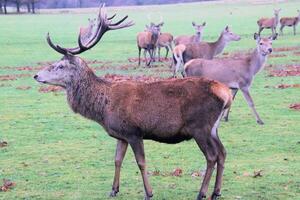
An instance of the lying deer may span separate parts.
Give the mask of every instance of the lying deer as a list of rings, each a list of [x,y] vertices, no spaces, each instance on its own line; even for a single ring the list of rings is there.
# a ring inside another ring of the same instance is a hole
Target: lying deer
[[[198,25],[194,22],[192,22],[192,25],[195,30],[195,35],[189,36],[190,35],[185,35],[177,36],[174,40],[175,47],[176,46],[180,44],[185,44],[194,43],[192,42],[198,43],[202,41],[203,33],[204,28],[205,28],[206,23],[205,21],[202,25]]]
[[[257,21],[257,23],[259,27],[259,29],[258,34],[261,35],[259,34],[263,31],[262,30],[266,28],[267,29],[271,29],[272,31],[272,35],[275,35],[277,33],[276,30],[279,20],[279,12],[282,10],[280,9],[274,9],[274,17],[272,18],[262,18]]]
[[[280,30],[282,36],[283,34],[283,28],[286,26],[293,27],[293,31],[295,36],[296,34],[296,26],[298,25],[300,18],[300,10],[297,10],[298,14],[298,16],[294,17],[284,17],[280,19],[280,23],[281,25]]]
[[[157,24],[151,23],[151,25],[150,26],[146,25],[146,31],[138,33],[137,38],[137,45],[139,53],[139,61],[138,65],[140,66],[140,64],[141,50],[144,49],[144,56],[146,64],[146,66],[151,66],[151,62],[155,61],[154,60],[155,49],[156,49],[158,38],[160,34],[160,27],[164,24],[162,23]],[[150,57],[149,62],[147,62],[147,55],[146,57],[147,51]]]
[[[209,59],[213,59],[218,54],[222,53],[227,44],[232,41],[238,41],[240,40],[240,36],[234,33],[230,30],[228,26],[226,26],[224,30],[221,33],[217,41],[213,42],[208,42],[192,43],[185,45],[185,47],[181,46],[175,47],[173,52],[177,52],[173,55],[173,76],[175,77],[177,73],[177,72],[181,71],[181,73],[184,77],[183,69],[181,69],[181,66],[185,63],[192,59],[199,58]]]
[[[194,138],[206,158],[207,168],[197,200],[201,200],[205,198],[215,164],[217,168],[216,182],[212,196],[214,200],[220,195],[226,152],[218,136],[218,127],[223,111],[231,105],[232,96],[228,87],[216,81],[199,78],[173,79],[148,83],[133,81],[111,82],[95,75],[92,69],[88,67],[85,61],[75,55],[90,49],[99,41],[105,32],[132,26],[132,22],[123,23],[128,16],[115,23],[100,10],[99,18],[94,35],[90,37],[88,44],[83,45],[79,34],[78,47],[69,49],[53,44],[48,34],[47,41],[51,48],[64,55],[62,59],[40,71],[34,76],[35,80],[41,83],[60,86],[66,90],[67,100],[72,110],[77,113],[100,124],[112,138],[118,139],[115,157],[115,175],[110,196],[116,196],[119,191],[120,175],[121,166],[129,144],[133,151],[143,179],[146,200],[150,200],[153,195],[148,179],[145,157],[143,140],[153,140],[164,143],[174,144]]]
[[[251,96],[250,95],[249,90],[255,75],[262,69],[266,61],[268,56],[272,51],[272,41],[276,39],[277,35],[266,38],[261,38],[258,34],[254,33],[254,38],[257,42],[257,47],[249,57],[238,59],[234,58],[218,59],[211,60],[199,59],[194,59],[185,64],[185,72],[187,77],[196,76],[210,78],[219,81],[227,86],[232,89],[233,93],[233,99],[239,89],[241,90],[249,106],[252,110],[255,116],[256,120],[258,124],[264,124],[255,108],[255,106]],[[229,108],[225,114],[225,120],[228,120]]]

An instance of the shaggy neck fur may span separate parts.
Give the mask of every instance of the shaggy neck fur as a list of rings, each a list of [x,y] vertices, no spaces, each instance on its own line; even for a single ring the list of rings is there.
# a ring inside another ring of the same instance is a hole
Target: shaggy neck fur
[[[87,70],[81,72],[77,79],[74,79],[71,83],[67,85],[66,89],[67,93],[67,99],[70,106],[75,113],[78,113],[89,119],[96,121],[101,124],[103,124],[105,108],[108,103],[109,87],[109,82],[105,81],[105,80],[98,77],[93,73],[93,71],[87,68]]]

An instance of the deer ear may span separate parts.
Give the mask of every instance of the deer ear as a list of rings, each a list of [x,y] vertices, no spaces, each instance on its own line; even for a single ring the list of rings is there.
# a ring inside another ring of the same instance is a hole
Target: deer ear
[[[202,26],[205,26],[206,24],[206,22],[203,22]]]
[[[154,26],[155,25],[152,21],[150,24],[150,26]]]
[[[191,23],[193,24],[191,25],[196,26],[196,23],[194,22]]]
[[[254,40],[258,40],[260,38],[259,34],[255,33],[254,34]]]
[[[229,27],[228,25],[225,27],[225,31],[229,31]]]
[[[158,25],[161,26],[165,25],[164,24],[164,22],[162,22]]]

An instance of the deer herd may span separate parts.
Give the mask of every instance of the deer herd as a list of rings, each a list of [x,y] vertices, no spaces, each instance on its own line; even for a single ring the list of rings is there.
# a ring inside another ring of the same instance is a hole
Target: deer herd
[[[126,22],[127,16],[116,22],[112,22],[116,14],[108,18],[103,4],[100,8],[98,18],[90,20],[89,27],[79,29],[78,46],[73,48],[65,48],[53,43],[48,32],[47,39],[49,46],[59,53],[63,55],[62,59],[43,69],[34,76],[35,80],[41,83],[60,86],[66,90],[68,104],[74,112],[94,121],[100,124],[109,135],[117,140],[117,144],[115,156],[115,174],[110,196],[115,197],[119,191],[121,166],[129,144],[132,149],[143,180],[146,200],[150,200],[153,195],[147,173],[143,140],[152,140],[164,143],[174,144],[187,140],[194,139],[206,158],[206,171],[197,198],[199,200],[205,199],[209,184],[215,165],[217,170],[215,185],[211,197],[214,200],[221,196],[221,188],[226,152],[224,147],[218,135],[218,126],[223,117],[228,121],[228,113],[237,90],[241,90],[258,123],[264,124],[256,110],[249,90],[254,77],[263,67],[268,55],[272,53],[272,42],[277,38],[276,25],[281,22],[281,32],[284,26],[293,26],[294,32],[299,20],[300,14],[293,18],[278,18],[280,10],[275,10],[275,15],[272,19],[263,18],[258,21],[259,31],[253,35],[257,46],[250,55],[243,58],[216,58],[230,42],[242,39],[227,26],[222,30],[218,39],[214,42],[207,42],[202,40],[206,22],[199,25],[192,21],[192,26],[195,31],[195,35],[183,35],[173,38],[172,34],[160,32],[164,22],[148,24],[143,32],[137,33],[137,43],[139,59],[138,64],[142,63],[140,57],[143,49],[146,66],[153,66],[157,49],[160,60],[160,48],[166,48],[166,58],[171,50],[173,54],[173,76],[180,72],[184,78],[170,79],[148,83],[137,81],[127,81],[116,82],[97,76],[82,58],[75,56],[94,47],[106,32],[129,27],[135,24],[131,21]],[[261,37],[260,33],[265,28],[272,28],[272,35],[268,37]],[[172,47],[173,42],[176,46]]]

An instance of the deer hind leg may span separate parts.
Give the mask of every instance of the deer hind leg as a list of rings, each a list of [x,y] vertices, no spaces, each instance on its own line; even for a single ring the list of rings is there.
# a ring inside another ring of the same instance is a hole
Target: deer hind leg
[[[111,197],[115,197],[119,191],[120,175],[121,168],[123,160],[125,156],[127,150],[128,144],[127,142],[122,140],[118,140],[117,142],[117,146],[115,156],[115,174],[113,183],[112,190],[110,194]]]
[[[293,28],[294,35],[296,35],[296,25],[294,25]]]
[[[152,189],[149,183],[146,168],[146,164],[144,151],[144,147],[143,140],[139,138],[135,138],[134,140],[130,142],[130,144],[134,153],[138,167],[139,167],[142,177],[144,185],[145,193],[145,200],[151,200],[152,195],[153,197],[152,190]]]
[[[227,122],[229,119],[229,115],[231,107],[231,106],[225,110],[224,115],[224,120]],[[233,97],[233,101],[238,91],[238,89],[231,89],[232,95]]]
[[[165,59],[167,59],[168,58],[169,48],[170,50],[169,46],[167,46],[165,47],[166,51],[166,54]]]
[[[141,47],[138,47],[138,66],[140,66],[141,58],[140,59],[141,55]]]
[[[220,195],[221,197],[221,189],[223,176],[225,160],[226,158],[226,151],[218,136],[218,132],[217,128],[212,130],[214,131],[212,134],[216,142],[218,149],[217,166],[216,182],[215,183],[214,190],[211,197],[212,200],[216,200]]]
[[[256,118],[257,123],[261,125],[265,124],[264,123],[261,119],[257,111],[256,111],[254,103],[252,97],[250,96],[249,89],[248,87],[244,88],[241,88],[242,94],[243,92],[244,97],[246,100],[249,106],[252,110]]]
[[[212,137],[210,132],[202,132],[204,133],[199,133],[193,136],[198,145],[201,150],[205,156],[207,164],[206,172],[202,183],[201,188],[198,195],[197,200],[202,200],[207,197],[206,196],[206,195],[211,177],[214,169],[214,167],[217,161],[218,154],[217,145],[216,141]]]

